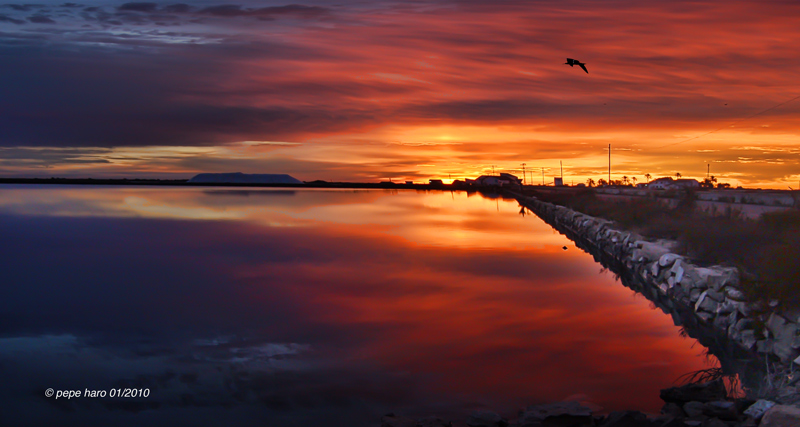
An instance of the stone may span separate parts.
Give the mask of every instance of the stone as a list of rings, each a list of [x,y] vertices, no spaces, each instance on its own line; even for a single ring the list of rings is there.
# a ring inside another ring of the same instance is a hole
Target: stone
[[[381,427],[416,427],[416,423],[411,419],[403,417],[399,417],[392,413],[386,415],[381,418]]]
[[[664,253],[659,259],[659,265],[662,267],[668,267],[672,265],[677,260],[682,258],[681,256],[673,253]]]
[[[699,309],[702,303],[704,302],[708,292],[708,290],[704,291],[699,295],[699,296],[696,303],[695,304],[695,308],[694,306],[696,312],[700,310]]]
[[[756,420],[758,420],[762,418],[766,411],[776,405],[776,403],[768,400],[760,399],[746,409],[743,413],[747,415]]]
[[[772,353],[773,351],[774,345],[774,341],[771,339],[767,339],[763,340],[757,340],[756,344],[756,348],[759,353]]]
[[[664,415],[679,418],[683,418],[687,416],[687,415],[681,407],[681,406],[673,402],[667,402],[661,409],[660,413]]]
[[[747,349],[752,349],[756,342],[755,332],[752,330],[741,330],[739,336],[739,342]]]
[[[651,424],[644,413],[637,411],[619,411],[610,413],[606,419],[601,423],[599,427],[650,427]]]
[[[766,327],[774,337],[773,353],[780,358],[783,363],[787,363],[799,355],[797,349],[800,348],[800,337],[798,337],[798,324],[790,322],[773,312],[766,322]]]
[[[703,404],[702,413],[707,416],[724,420],[736,420],[738,416],[738,412],[735,403],[730,401],[713,401]]]
[[[652,420],[650,425],[654,427],[685,427],[682,417],[673,417],[666,416],[662,417],[658,417]]]
[[[732,286],[728,286],[724,288],[724,293],[726,297],[736,301],[745,301],[746,297],[742,291]]]
[[[683,409],[689,418],[696,418],[703,415],[703,411],[704,403],[696,401],[691,401],[683,404]]]
[[[721,420],[716,418],[712,418],[705,420],[702,425],[702,427],[729,427],[728,424]]]
[[[452,427],[452,422],[446,422],[442,419],[434,416],[422,418],[416,421],[415,427]]]
[[[724,400],[726,396],[726,389],[723,381],[720,379],[703,383],[692,383],[681,386],[664,389],[660,390],[660,396],[663,401],[677,403],[682,405],[688,402],[697,401],[702,403],[721,400]]]
[[[782,405],[774,405],[765,412],[760,423],[760,427],[793,427],[800,426],[800,408],[794,406]]]
[[[799,356],[795,359],[794,359],[793,363],[799,365],[800,365],[800,356]]]
[[[470,427],[504,427],[508,426],[508,422],[498,414],[494,412],[486,410],[480,410],[472,413],[466,424]]]
[[[713,320],[713,324],[715,328],[726,331],[729,325],[729,317],[724,315],[719,315]]]
[[[706,323],[710,322],[715,317],[710,313],[704,312],[700,312],[695,315],[699,318],[699,319]]]
[[[723,302],[725,298],[724,299],[724,295],[720,292],[716,291],[712,289],[708,289],[707,292],[707,297],[712,299],[717,302]]]
[[[701,289],[697,288],[692,288],[689,294],[690,300],[692,303],[696,303],[699,299],[703,292]]]
[[[533,427],[543,425],[565,427],[593,426],[593,421],[591,409],[573,401],[566,401],[548,404],[528,406],[525,410],[521,411],[518,420],[519,427]]]
[[[719,305],[717,311],[718,314],[729,314],[735,312],[736,312],[736,307],[735,303],[731,301],[726,299],[720,304]]]

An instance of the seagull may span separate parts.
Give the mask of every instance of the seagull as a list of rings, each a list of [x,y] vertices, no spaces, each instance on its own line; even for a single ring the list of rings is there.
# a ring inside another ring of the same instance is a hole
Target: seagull
[[[567,58],[567,63],[566,61],[565,65],[570,65],[571,67],[575,65],[579,65],[587,74],[588,72],[588,71],[585,66],[585,63],[581,63],[580,61],[570,58]]]

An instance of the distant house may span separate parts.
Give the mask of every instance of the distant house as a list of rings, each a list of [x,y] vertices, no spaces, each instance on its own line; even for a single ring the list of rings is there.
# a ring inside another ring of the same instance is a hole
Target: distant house
[[[443,185],[443,181],[440,179],[431,179],[430,178],[429,183],[431,186],[441,186]]]
[[[666,177],[662,178],[658,178],[648,183],[648,188],[652,190],[665,190],[672,189],[674,180],[670,177]]]
[[[521,186],[521,180],[517,177],[513,175],[505,173],[501,173],[499,176],[487,175],[480,176],[472,182],[473,185],[481,187],[508,187]]]
[[[563,183],[563,178],[559,177],[555,177],[554,180],[554,186],[558,186],[557,187],[565,185]]]
[[[214,183],[237,184],[302,184],[302,182],[287,174],[246,174],[238,172],[236,173],[201,173],[188,180],[189,183]]]
[[[662,177],[654,180],[647,184],[647,188],[654,190],[665,190],[688,189],[699,188],[700,186],[698,181],[694,179],[679,179],[675,180],[670,177]]]
[[[700,184],[698,180],[692,179],[677,179],[674,183],[675,186],[686,189],[699,188]]]

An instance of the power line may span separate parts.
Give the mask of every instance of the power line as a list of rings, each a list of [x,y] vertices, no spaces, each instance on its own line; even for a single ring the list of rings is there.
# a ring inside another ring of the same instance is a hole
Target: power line
[[[798,99],[800,99],[800,95],[799,95],[789,100],[784,102],[783,102],[764,110],[756,113],[750,116],[740,119],[729,124],[706,133],[681,141],[664,145],[659,147],[655,147],[656,149],[668,147],[681,144],[687,142],[715,133],[721,130],[726,129],[737,124],[742,122],[748,120],[782,106]]]

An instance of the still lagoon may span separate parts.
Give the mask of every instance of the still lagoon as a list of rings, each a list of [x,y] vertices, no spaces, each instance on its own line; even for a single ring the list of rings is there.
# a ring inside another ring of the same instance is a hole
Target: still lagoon
[[[51,186],[0,185],[0,415],[3,425],[110,425],[375,426],[387,411],[412,417],[430,415],[464,419],[474,409],[490,409],[511,417],[524,405],[566,400],[579,400],[601,412],[628,409],[657,413],[661,405],[659,389],[674,385],[678,376],[713,364],[696,340],[682,336],[670,317],[628,288],[565,237],[533,215],[524,215],[516,201],[460,192],[429,191]],[[45,390],[148,389],[147,398],[45,398]]]

